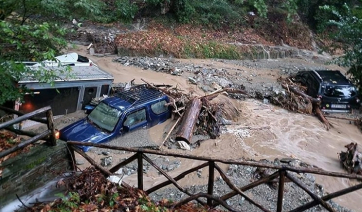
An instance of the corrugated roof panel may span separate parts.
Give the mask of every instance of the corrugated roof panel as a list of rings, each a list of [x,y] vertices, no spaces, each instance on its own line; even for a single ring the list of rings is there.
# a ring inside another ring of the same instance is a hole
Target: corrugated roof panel
[[[68,79],[66,74],[61,73],[62,68],[66,68],[64,67],[41,67],[42,68],[46,70],[53,71],[57,72],[58,73],[59,79],[55,80],[56,81],[85,81],[89,80],[108,79],[114,79],[114,77],[110,74],[102,70],[98,67],[94,66],[70,66],[71,70],[71,73],[72,77]],[[30,76],[26,76],[18,83],[22,83],[37,82],[37,80],[36,80],[29,75]],[[40,68],[40,67],[39,67],[32,67],[28,70],[31,71],[36,68]]]

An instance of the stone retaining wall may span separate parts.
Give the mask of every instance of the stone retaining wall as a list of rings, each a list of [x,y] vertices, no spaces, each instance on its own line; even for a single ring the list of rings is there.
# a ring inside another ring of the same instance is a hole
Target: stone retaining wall
[[[13,158],[7,160],[0,165],[0,170],[2,170],[2,174],[0,180],[0,209],[8,203],[16,199],[16,195],[21,196],[25,195],[34,190],[44,185],[59,175],[68,171],[71,169],[70,158],[69,153],[66,146],[66,142],[58,140],[57,142],[57,146],[50,146],[46,144],[38,145],[32,148],[29,152],[20,154]]]

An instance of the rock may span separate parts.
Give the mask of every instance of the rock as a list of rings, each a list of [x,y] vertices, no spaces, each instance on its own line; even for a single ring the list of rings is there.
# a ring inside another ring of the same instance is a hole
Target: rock
[[[105,157],[100,159],[101,161],[101,165],[105,167],[107,166],[111,166],[112,164],[112,156],[107,156],[109,157]]]

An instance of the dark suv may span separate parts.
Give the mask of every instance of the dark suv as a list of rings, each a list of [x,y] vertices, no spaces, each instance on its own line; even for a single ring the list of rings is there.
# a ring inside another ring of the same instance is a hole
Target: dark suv
[[[321,109],[326,111],[345,112],[349,112],[353,108],[358,108],[360,105],[360,101],[358,98],[358,93],[356,88],[340,71],[320,70],[315,71],[302,71],[298,72],[295,78],[295,81],[300,82],[302,85],[307,87],[307,94],[315,98],[319,98],[321,101]]]
[[[167,120],[171,115],[171,111],[168,105],[169,100],[168,96],[158,90],[146,87],[146,85],[139,85],[131,88],[130,90],[115,94],[116,95],[103,100],[93,109],[87,117],[72,124],[60,130],[60,139],[66,141],[73,141],[97,143],[103,143],[131,131],[142,128],[154,126]],[[88,151],[89,146],[81,146],[80,148],[84,151]]]

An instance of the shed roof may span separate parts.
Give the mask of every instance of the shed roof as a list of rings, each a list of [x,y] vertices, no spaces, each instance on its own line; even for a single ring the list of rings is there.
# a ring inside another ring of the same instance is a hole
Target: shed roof
[[[113,76],[105,71],[101,70],[99,67],[95,66],[69,66],[71,69],[70,73],[72,77],[67,77],[67,73],[62,73],[61,70],[64,70],[65,67],[29,67],[29,72],[36,69],[42,68],[46,70],[53,71],[58,75],[59,79],[56,79],[55,82],[68,81],[80,81],[101,80],[113,80],[114,78]],[[32,74],[29,74],[17,83],[34,83],[39,82],[33,78]]]

